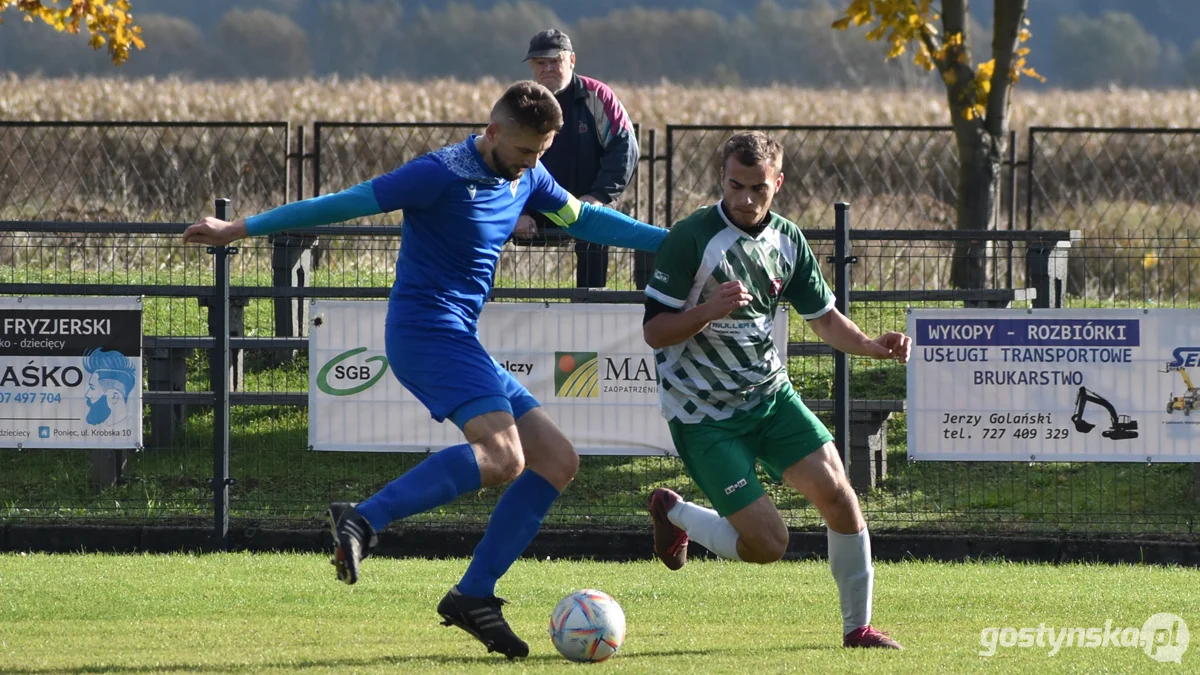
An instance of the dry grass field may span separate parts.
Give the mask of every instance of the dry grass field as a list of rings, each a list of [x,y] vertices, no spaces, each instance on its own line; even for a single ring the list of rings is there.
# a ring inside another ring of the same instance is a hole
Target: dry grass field
[[[144,79],[26,79],[11,77],[0,80],[0,120],[138,120],[285,121],[307,125],[316,120],[357,121],[472,121],[481,119],[506,83],[491,79],[472,82],[445,80],[418,82],[355,80],[248,81],[221,83]],[[902,91],[828,91],[786,87],[747,89],[696,88],[676,85],[634,86],[612,83],[634,120],[646,128],[663,128],[667,123],[756,125],[773,124],[947,124],[945,96],[938,90]],[[1015,91],[1011,122],[1016,130],[1032,126],[1119,126],[1184,128],[1200,126],[1200,91],[1105,90],[1081,92],[1052,90],[1034,93],[1020,87]]]

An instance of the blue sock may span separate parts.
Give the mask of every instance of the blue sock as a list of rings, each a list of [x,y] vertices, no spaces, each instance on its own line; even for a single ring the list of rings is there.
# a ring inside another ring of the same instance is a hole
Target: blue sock
[[[494,595],[496,582],[524,551],[540,529],[543,518],[559,494],[558,490],[535,472],[527,470],[516,479],[500,499],[491,517],[483,538],[475,550],[473,558],[457,588],[462,594],[474,597],[484,597]]]
[[[472,447],[467,443],[446,448],[433,454],[425,460],[388,484],[373,496],[359,504],[356,508],[378,533],[392,521],[426,511],[449,502],[464,493],[478,490],[481,485],[481,475]]]

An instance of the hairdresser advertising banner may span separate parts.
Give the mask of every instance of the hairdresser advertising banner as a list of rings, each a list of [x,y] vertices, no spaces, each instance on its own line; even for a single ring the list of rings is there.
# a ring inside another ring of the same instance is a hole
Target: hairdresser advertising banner
[[[142,383],[141,368],[142,308],[140,298],[0,298],[0,448],[139,448],[142,442]]]

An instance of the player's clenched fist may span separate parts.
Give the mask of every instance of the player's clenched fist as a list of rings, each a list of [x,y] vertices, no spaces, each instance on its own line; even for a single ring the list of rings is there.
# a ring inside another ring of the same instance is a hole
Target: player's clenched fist
[[[183,242],[205,245],[223,246],[246,237],[247,233],[244,220],[230,222],[211,217],[207,217],[202,220],[189,226],[183,233]]]
[[[704,305],[710,309],[710,321],[724,318],[736,309],[747,306],[753,298],[745,286],[739,281],[730,281],[722,284],[717,291]]]
[[[878,354],[875,358],[886,359],[894,359],[903,364],[908,362],[911,352],[911,338],[899,332],[888,332],[873,341]]]

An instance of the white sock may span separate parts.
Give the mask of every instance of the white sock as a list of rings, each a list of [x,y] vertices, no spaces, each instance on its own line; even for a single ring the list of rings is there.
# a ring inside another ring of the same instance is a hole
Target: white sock
[[[678,527],[686,531],[690,539],[694,540],[713,553],[723,558],[740,561],[741,559],[737,552],[738,531],[714,510],[705,508],[680,499],[668,512],[668,519]]]
[[[865,528],[856,534],[841,534],[827,528],[828,546],[831,570],[838,587],[843,621],[844,634],[870,624],[872,607],[873,577],[869,534]]]

